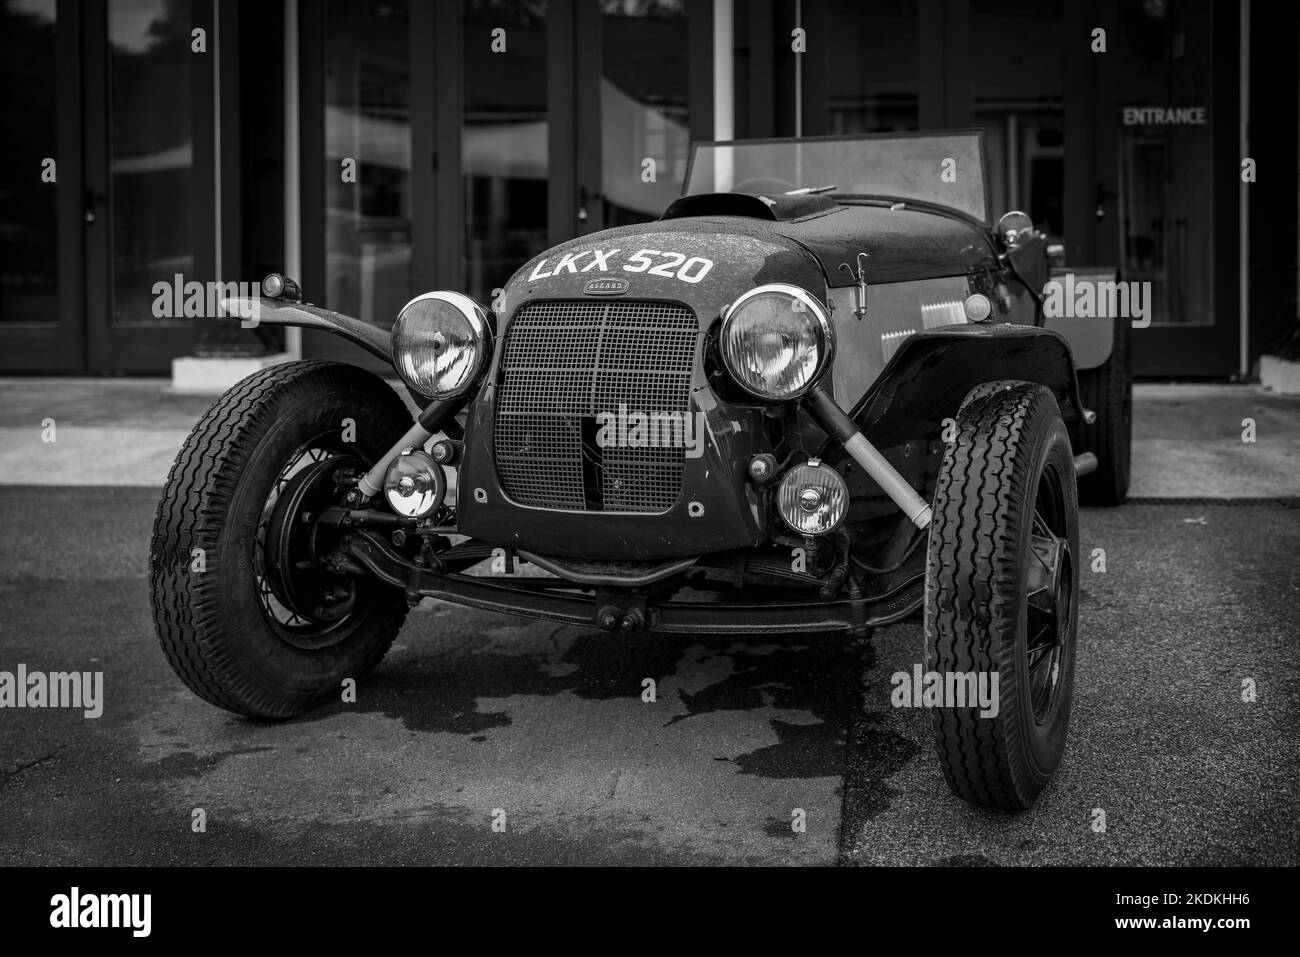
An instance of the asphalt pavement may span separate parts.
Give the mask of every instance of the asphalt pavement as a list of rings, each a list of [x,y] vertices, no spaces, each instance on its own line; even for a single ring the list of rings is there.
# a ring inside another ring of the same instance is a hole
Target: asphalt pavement
[[[117,403],[100,400],[93,414],[40,393],[31,380],[0,381],[0,561],[0,669],[103,671],[103,716],[65,709],[0,709],[0,864],[575,864],[1300,864],[1300,733],[1296,648],[1300,625],[1300,508],[1296,508],[1300,405],[1244,387],[1147,391],[1137,404],[1138,490],[1149,502],[1082,512],[1083,597],[1073,720],[1063,767],[1031,811],[1016,816],[976,809],[950,796],[933,753],[926,711],[891,708],[889,675],[922,660],[919,623],[902,622],[861,643],[839,638],[754,639],[616,638],[594,629],[539,623],[426,601],[412,615],[393,649],[351,705],[338,702],[289,723],[254,723],[196,700],[173,676],[156,643],[147,607],[147,545],[157,494],[150,471],[156,448],[180,435],[207,401],[165,396],[157,384],[120,384]],[[38,438],[46,416],[58,421],[62,455]],[[1155,468],[1143,454],[1154,441],[1171,450]],[[1257,442],[1240,441],[1244,417],[1256,419]],[[129,449],[117,428],[153,434]],[[645,678],[655,679],[656,701],[642,701]]]

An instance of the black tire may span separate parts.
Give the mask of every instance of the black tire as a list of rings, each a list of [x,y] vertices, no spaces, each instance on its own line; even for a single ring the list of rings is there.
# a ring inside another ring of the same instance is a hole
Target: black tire
[[[341,692],[343,678],[362,679],[374,668],[390,646],[409,608],[402,592],[368,581],[357,582],[345,616],[331,622],[287,613],[265,576],[267,511],[293,487],[290,464],[350,455],[367,466],[389,449],[410,426],[411,417],[395,392],[373,373],[340,363],[305,361],[274,366],[247,377],[224,394],[199,421],[184,444],[168,476],[156,516],[150,552],[151,605],[158,637],[169,663],[185,684],[203,700],[241,715],[266,718],[295,717]],[[355,436],[345,432],[345,417],[354,421]]]
[[[939,760],[954,795],[989,808],[1020,810],[1030,806],[1057,768],[1064,750],[1070,710],[1077,629],[1078,555],[1077,502],[1072,448],[1054,396],[1043,386],[1023,384],[976,398],[957,414],[957,438],[946,447],[934,498],[928,545],[924,614],[926,672],[970,672],[998,676],[998,710],[995,716],[980,717],[978,707],[938,707],[931,711]],[[1055,587],[1048,568],[1056,568],[1062,587]]]
[[[964,398],[959,408],[963,409],[980,399],[1027,384],[1022,380],[992,380],[977,385],[970,390]]]
[[[1093,452],[1099,460],[1096,470],[1078,478],[1079,503],[1089,506],[1113,506],[1122,504],[1129,492],[1131,465],[1132,398],[1129,324],[1121,319],[1115,319],[1115,339],[1111,355],[1101,367],[1077,372],[1083,405],[1096,413],[1096,421],[1090,425],[1081,425],[1079,451]]]

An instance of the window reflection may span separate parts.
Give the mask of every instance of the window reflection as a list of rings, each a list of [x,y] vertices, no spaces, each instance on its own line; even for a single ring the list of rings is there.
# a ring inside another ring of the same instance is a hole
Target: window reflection
[[[656,219],[681,192],[690,146],[688,90],[689,63],[688,22],[683,0],[602,0],[601,156],[604,226],[615,226]]]
[[[985,129],[991,201],[995,217],[1013,208],[1027,212],[1036,225],[1056,241],[1063,235],[1064,151],[1063,97],[1064,22],[1060,0],[972,0],[970,15],[971,104],[974,123]]]
[[[114,323],[185,322],[183,318],[160,319],[153,314],[155,282],[171,282],[177,272],[188,278],[194,269],[193,243],[192,182],[190,6],[188,0],[111,0],[107,9],[111,72],[110,175],[113,264],[113,319]]]
[[[325,94],[327,307],[385,327],[390,327],[401,307],[411,298],[411,247],[409,9],[405,0],[329,0],[325,8],[326,56]]]
[[[542,2],[502,2],[498,0],[466,0],[464,7],[464,49],[465,105],[462,117],[462,175],[464,179],[466,240],[464,254],[464,283],[469,295],[487,304],[494,288],[502,287],[516,267],[547,246],[548,125],[546,115],[546,4]],[[506,55],[489,55],[494,29],[505,29]]]
[[[827,70],[827,133],[835,134],[917,131],[919,123],[918,13],[916,0],[886,0],[866,5],[857,0],[830,0],[827,11],[831,68]]]
[[[0,142],[5,143],[0,158],[0,236],[0,322],[52,322],[57,320],[57,231],[56,208],[57,186],[37,179],[46,158],[56,156],[55,51],[55,0],[31,0],[23,3],[5,3],[0,9],[0,89],[4,107],[0,111]]]

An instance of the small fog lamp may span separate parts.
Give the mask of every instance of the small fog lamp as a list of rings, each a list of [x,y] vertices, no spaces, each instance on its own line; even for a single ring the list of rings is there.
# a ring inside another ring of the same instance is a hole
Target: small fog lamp
[[[833,469],[813,458],[809,461],[790,470],[782,479],[777,496],[778,508],[782,518],[790,528],[801,535],[814,536],[825,534],[835,529],[843,519],[849,503],[848,490],[843,478]]]
[[[395,513],[410,518],[422,518],[430,514],[442,503],[447,491],[447,479],[442,467],[427,453],[420,449],[407,449],[393,461],[386,474],[384,485],[385,499]]]

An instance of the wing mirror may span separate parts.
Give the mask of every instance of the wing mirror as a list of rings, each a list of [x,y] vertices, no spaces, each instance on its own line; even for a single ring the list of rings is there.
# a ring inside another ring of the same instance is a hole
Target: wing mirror
[[[1008,248],[1012,248],[1016,246],[1024,234],[1033,234],[1033,224],[1031,219],[1024,211],[1012,210],[1002,215],[999,219],[996,226],[996,232],[1003,240]]]

